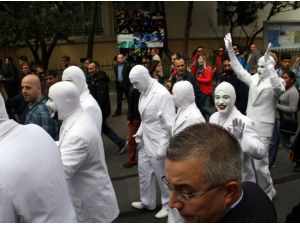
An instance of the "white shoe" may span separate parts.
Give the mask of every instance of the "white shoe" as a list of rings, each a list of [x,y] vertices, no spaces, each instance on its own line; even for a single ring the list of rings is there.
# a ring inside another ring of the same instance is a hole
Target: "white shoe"
[[[143,209],[154,210],[154,209],[149,208],[146,206],[141,202],[132,202],[132,204],[131,204],[133,208],[139,209]]]
[[[268,194],[267,192],[267,194],[271,201],[272,201],[272,200],[276,195],[276,191],[273,186],[271,190]]]
[[[143,202],[132,202],[132,204],[131,204],[133,208],[140,209],[141,209],[145,208],[143,204],[141,203]]]
[[[163,218],[167,217],[168,215],[168,208],[167,207],[163,207],[159,212],[155,214],[155,217],[160,219]]]

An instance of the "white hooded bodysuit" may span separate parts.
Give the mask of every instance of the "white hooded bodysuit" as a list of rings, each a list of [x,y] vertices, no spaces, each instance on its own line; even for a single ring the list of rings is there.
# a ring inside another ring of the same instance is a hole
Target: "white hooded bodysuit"
[[[175,83],[175,84],[173,88],[173,94],[175,105],[178,108],[175,120],[175,122],[172,128],[172,136],[176,135],[178,133],[183,130],[187,127],[195,124],[205,122],[205,120],[200,111],[197,107],[195,103],[195,97],[193,87],[190,82],[186,81],[182,81]]]
[[[40,127],[34,124],[24,125],[20,125],[13,120],[9,120],[5,109],[4,102],[0,94],[0,223],[15,223],[19,222],[26,223],[72,223],[76,222],[76,215],[71,201],[63,167],[57,147],[52,138]]]
[[[78,91],[75,85],[70,82],[64,81],[54,84],[49,91],[49,96],[54,102],[58,111],[58,118],[63,121],[60,131],[59,141],[58,145],[60,150],[66,176],[69,186],[70,193],[76,213],[78,222],[111,222],[119,215],[119,210],[115,194],[108,172],[105,160],[105,156],[100,134],[94,125],[89,115],[83,109],[80,104]]]
[[[254,122],[247,117],[242,114],[235,106],[235,102],[236,96],[234,88],[230,83],[226,82],[222,82],[216,87],[215,94],[216,95],[221,91],[229,95],[231,99],[231,104],[227,105],[228,109],[227,113],[223,113],[217,106],[218,112],[215,112],[210,118],[209,122],[219,125],[227,129],[233,134],[233,120],[236,119],[241,120],[244,124],[244,128],[242,131],[242,137],[236,140],[240,142],[243,153],[243,173],[242,180],[247,181],[256,182],[255,171],[252,160],[255,159],[261,159],[265,153],[265,149],[263,144],[255,128]],[[215,101],[216,105],[217,103],[216,99]]]
[[[140,188],[140,195],[141,201],[146,208],[154,209],[156,206],[156,191],[155,178],[159,185],[162,195],[162,203],[163,207],[167,205],[168,199],[168,191],[166,185],[162,182],[161,178],[164,174],[164,166],[166,151],[171,133],[171,128],[175,118],[175,106],[171,95],[165,87],[164,87],[151,77],[147,69],[141,65],[135,65],[130,72],[129,78],[134,88],[138,89],[141,93],[139,101],[139,110],[141,117],[141,124],[136,134],[136,140],[140,147],[138,155],[139,164],[138,164]],[[161,124],[162,120],[166,124]]]
[[[224,39],[225,43],[230,59],[231,66],[239,79],[249,86],[249,93],[247,109],[246,113],[249,118],[254,121],[256,129],[260,136],[266,150],[262,160],[254,160],[255,168],[256,168],[258,184],[271,199],[275,196],[276,192],[273,186],[273,182],[269,170],[269,163],[268,150],[275,120],[276,107],[280,94],[284,92],[285,88],[274,68],[275,62],[273,58],[268,54],[267,50],[264,56],[261,57],[258,61],[258,70],[256,74],[252,75],[243,69],[236,56],[232,47],[231,33],[228,33]]]
[[[88,112],[92,119],[95,123],[100,134],[101,134],[102,122],[103,121],[102,117],[102,113],[100,107],[97,102],[94,98],[90,93],[86,82],[86,78],[84,73],[79,67],[75,66],[70,66],[63,71],[62,78],[63,81],[70,81],[75,84],[75,85],[78,89],[80,96],[80,103],[83,109]]]

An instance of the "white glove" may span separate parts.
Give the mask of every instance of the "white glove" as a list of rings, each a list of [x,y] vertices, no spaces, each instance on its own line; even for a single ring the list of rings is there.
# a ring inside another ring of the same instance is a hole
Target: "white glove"
[[[243,132],[245,125],[241,119],[238,120],[237,118],[235,119],[233,119],[232,124],[232,133],[235,138],[239,140],[242,139],[243,135]]]
[[[138,149],[142,147],[143,144],[142,137],[139,135],[136,134],[132,136],[135,138],[135,142],[137,143],[137,147]]]
[[[232,44],[232,40],[231,33],[227,33],[224,38],[225,48],[226,46],[227,51],[233,50]]]

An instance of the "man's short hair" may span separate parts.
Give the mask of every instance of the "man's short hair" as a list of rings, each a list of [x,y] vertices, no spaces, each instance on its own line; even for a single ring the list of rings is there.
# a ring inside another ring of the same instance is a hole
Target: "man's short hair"
[[[291,55],[288,53],[284,53],[282,54],[280,59],[283,60],[287,59],[290,60],[291,60]]]
[[[92,60],[88,63],[90,64],[94,63],[95,65],[95,69],[98,71],[100,71],[100,66],[99,62],[95,61],[96,60]]]
[[[203,166],[203,170],[201,176],[209,185],[217,185],[232,181],[242,182],[242,151],[239,143],[234,136],[223,127],[213,124],[205,123],[201,123],[189,127],[179,133],[170,139],[169,146],[167,150],[167,159],[171,161],[180,161],[197,158]]]
[[[185,61],[183,57],[181,55],[177,55],[174,61],[177,60],[181,60]]]
[[[70,56],[66,55],[65,55],[61,57],[63,58],[62,59],[69,61],[70,61]]]
[[[57,77],[57,75],[58,75],[56,70],[54,69],[48,69],[45,74],[45,77],[50,76]]]
[[[18,59],[23,61],[28,62],[28,60],[26,56],[23,55],[18,58]]]

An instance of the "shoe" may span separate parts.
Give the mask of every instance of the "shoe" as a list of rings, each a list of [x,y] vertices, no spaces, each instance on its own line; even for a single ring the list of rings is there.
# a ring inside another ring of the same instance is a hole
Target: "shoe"
[[[159,212],[155,214],[155,217],[160,219],[163,218],[167,217],[168,215],[168,208],[167,207],[163,207]]]
[[[273,163],[269,165],[269,169],[272,169],[276,167],[276,164],[273,164]]]
[[[123,154],[128,144],[128,142],[127,140],[124,144],[119,146],[119,151],[118,152],[119,154]]]
[[[127,162],[124,163],[119,166],[122,168],[130,168],[138,166],[137,165],[137,163],[133,164],[130,164]]]
[[[276,191],[273,186],[271,190],[268,194],[267,192],[267,194],[271,201],[272,201],[272,200],[276,195]]]
[[[144,209],[153,210],[156,208],[152,209],[147,207],[141,202],[132,202],[132,204],[131,204],[133,208],[140,209]]]

